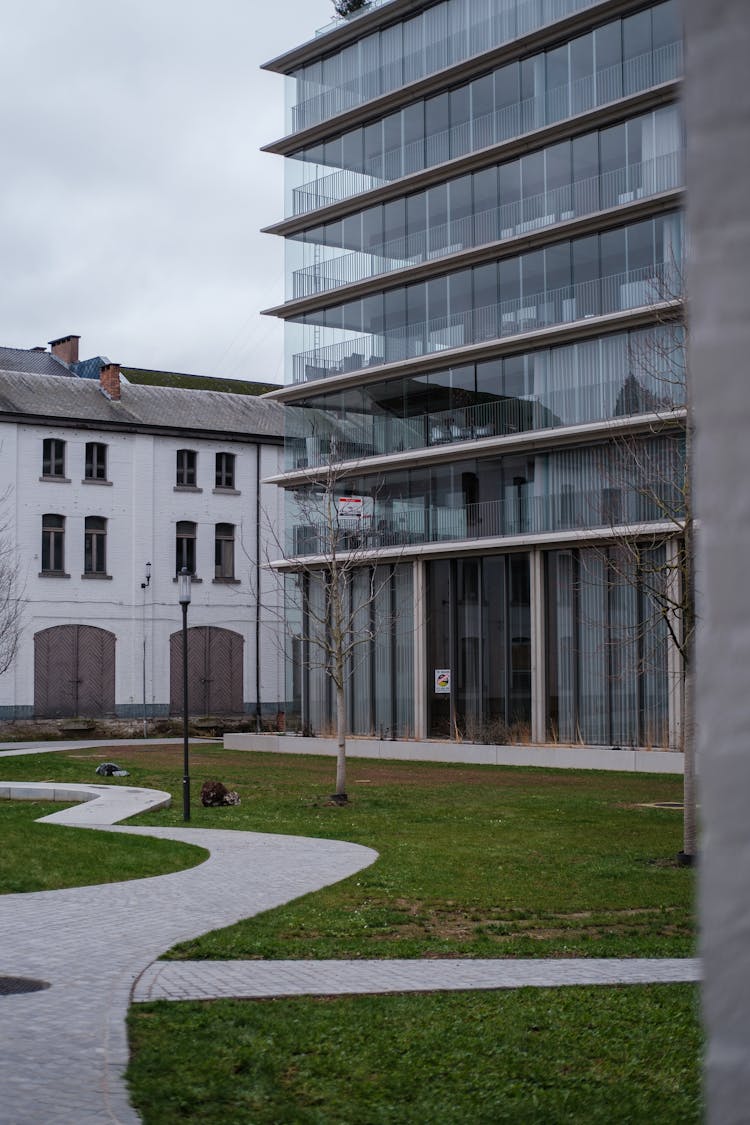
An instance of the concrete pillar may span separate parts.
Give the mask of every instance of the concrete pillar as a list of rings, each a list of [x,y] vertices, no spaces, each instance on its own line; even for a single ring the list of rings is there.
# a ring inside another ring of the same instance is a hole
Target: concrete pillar
[[[745,0],[685,0],[687,43],[686,109],[688,142],[689,367],[696,428],[695,488],[698,529],[697,745],[703,827],[700,866],[700,903],[705,974],[704,1015],[708,1036],[706,1067],[707,1117],[712,1125],[736,1125],[750,1121],[750,315],[750,81],[750,4]]]
[[[426,597],[425,564],[420,558],[413,561],[413,611],[414,615],[413,628],[414,728],[414,736],[418,741],[427,738],[426,655]]]

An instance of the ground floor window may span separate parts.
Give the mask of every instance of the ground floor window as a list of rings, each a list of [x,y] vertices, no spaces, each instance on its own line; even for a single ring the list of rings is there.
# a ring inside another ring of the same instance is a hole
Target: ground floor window
[[[427,730],[430,737],[460,737],[468,741],[500,743],[522,736],[529,729],[531,710],[531,669],[529,555],[515,554],[435,561],[426,564],[427,696]]]
[[[629,555],[617,547],[550,551],[546,557],[546,647],[548,736],[553,739],[599,745],[668,746],[668,689],[667,666],[668,637],[666,623],[647,591],[643,577]],[[664,546],[640,554],[641,562],[648,567],[649,583],[659,572]]]
[[[414,630],[413,571],[410,565],[361,567],[347,576],[344,613],[350,640],[346,671],[347,726],[351,733],[383,737],[411,737],[414,729]],[[287,693],[290,720],[312,734],[333,734],[335,730],[335,692],[327,667],[331,659],[330,638],[326,636],[325,622],[330,619],[330,599],[325,572],[308,571],[287,579],[288,679]]]

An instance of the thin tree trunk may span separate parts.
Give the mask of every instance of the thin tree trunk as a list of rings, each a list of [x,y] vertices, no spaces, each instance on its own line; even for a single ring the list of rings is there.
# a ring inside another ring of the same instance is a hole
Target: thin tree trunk
[[[346,787],[346,733],[345,696],[343,683],[338,683],[336,687],[337,746],[336,787],[335,797],[347,800]]]
[[[694,699],[692,661],[690,662],[683,678],[682,705],[682,736],[684,759],[683,805],[683,853],[688,862],[693,862],[697,853],[697,818],[694,717]]]

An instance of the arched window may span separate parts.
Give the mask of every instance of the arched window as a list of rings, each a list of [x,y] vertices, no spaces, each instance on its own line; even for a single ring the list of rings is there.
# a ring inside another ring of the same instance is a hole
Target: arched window
[[[87,442],[85,448],[85,480],[99,480],[103,481],[107,480],[107,448],[106,444],[97,442]]]
[[[183,449],[179,449],[176,455],[176,487],[196,488],[197,483],[197,454],[195,450]]]

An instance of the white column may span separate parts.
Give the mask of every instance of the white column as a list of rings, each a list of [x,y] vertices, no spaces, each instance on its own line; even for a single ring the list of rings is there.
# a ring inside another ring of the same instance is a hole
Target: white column
[[[531,641],[531,738],[533,743],[542,743],[547,740],[546,719],[545,605],[544,593],[543,552],[538,549],[532,549],[529,555],[530,577],[530,619]]]
[[[426,661],[426,600],[425,563],[420,559],[416,559],[413,564],[414,621],[413,642],[414,696],[414,734],[417,741],[427,737]]]

